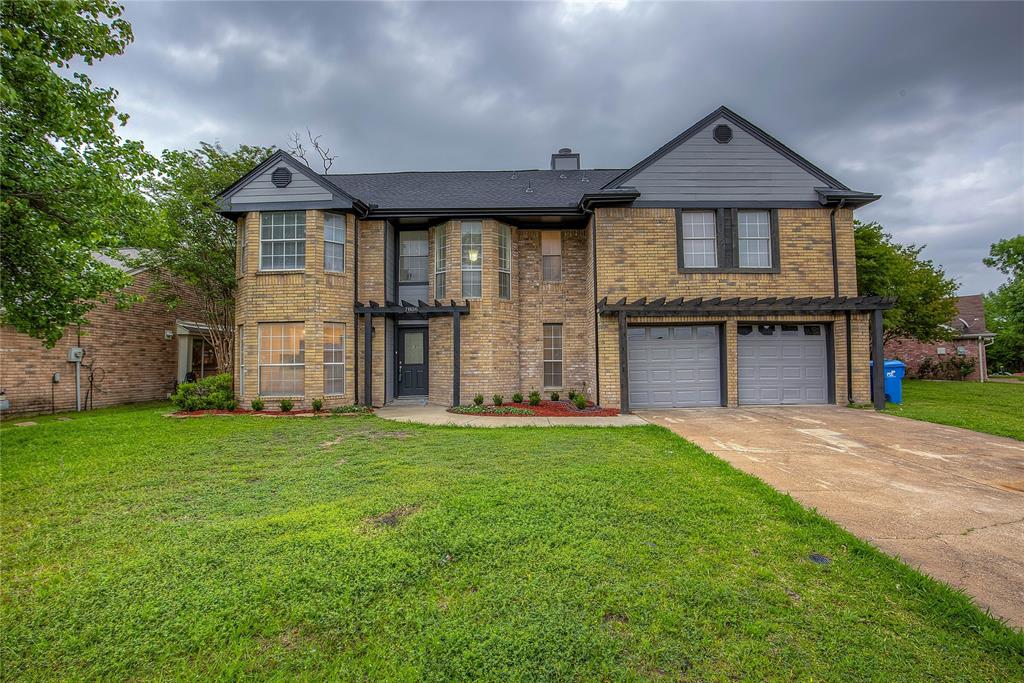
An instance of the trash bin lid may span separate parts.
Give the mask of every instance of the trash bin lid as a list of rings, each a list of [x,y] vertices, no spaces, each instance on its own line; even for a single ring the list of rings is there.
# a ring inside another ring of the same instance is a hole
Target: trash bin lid
[[[899,360],[885,360],[882,366],[886,368],[897,367],[906,367],[905,363]]]

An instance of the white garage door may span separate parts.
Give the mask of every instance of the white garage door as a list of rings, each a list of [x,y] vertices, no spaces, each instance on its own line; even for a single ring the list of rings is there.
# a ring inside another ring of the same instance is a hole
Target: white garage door
[[[629,399],[631,408],[659,408],[721,405],[719,358],[719,331],[717,326],[661,326],[657,327],[630,327],[627,331]]]
[[[824,325],[761,324],[761,325],[738,325],[738,399],[740,404],[820,404],[828,402],[827,344]]]

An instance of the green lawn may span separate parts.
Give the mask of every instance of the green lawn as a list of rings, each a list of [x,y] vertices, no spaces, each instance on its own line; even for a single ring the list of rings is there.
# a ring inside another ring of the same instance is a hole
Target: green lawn
[[[424,427],[387,422],[371,416],[274,419],[247,417],[164,418],[165,406],[146,406],[89,413],[65,422],[43,417],[33,427],[2,426],[2,678],[51,679],[241,678],[403,680],[679,679],[694,680],[1020,680],[1024,675],[1024,637],[980,613],[961,595],[887,557],[773,490],[660,428],[481,429]],[[829,565],[810,561],[812,552],[832,558]]]
[[[886,410],[895,415],[1024,440],[1024,384],[1015,384],[1003,382],[970,382],[905,380],[903,384],[904,393],[902,405],[888,404]]]

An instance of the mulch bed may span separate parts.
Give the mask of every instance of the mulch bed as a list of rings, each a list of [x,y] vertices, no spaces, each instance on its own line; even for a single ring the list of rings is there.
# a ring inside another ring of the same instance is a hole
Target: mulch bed
[[[558,401],[542,400],[539,406],[532,406],[525,402],[521,403],[503,403],[502,407],[511,407],[525,409],[531,411],[533,415],[493,415],[497,417],[520,418],[537,416],[544,417],[600,417],[615,416],[620,414],[619,409],[601,408],[588,401],[588,407],[582,410],[578,409],[568,401]],[[489,413],[482,413],[479,415],[486,415]],[[492,406],[483,406],[487,408]]]

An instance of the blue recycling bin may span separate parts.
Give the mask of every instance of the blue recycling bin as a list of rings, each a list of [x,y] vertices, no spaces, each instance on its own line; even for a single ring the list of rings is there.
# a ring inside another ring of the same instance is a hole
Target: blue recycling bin
[[[902,381],[905,375],[906,366],[902,361],[896,360],[885,360],[883,363],[884,387],[886,401],[898,404],[902,404]],[[874,376],[872,372],[872,386]],[[873,361],[870,364],[873,369]]]

